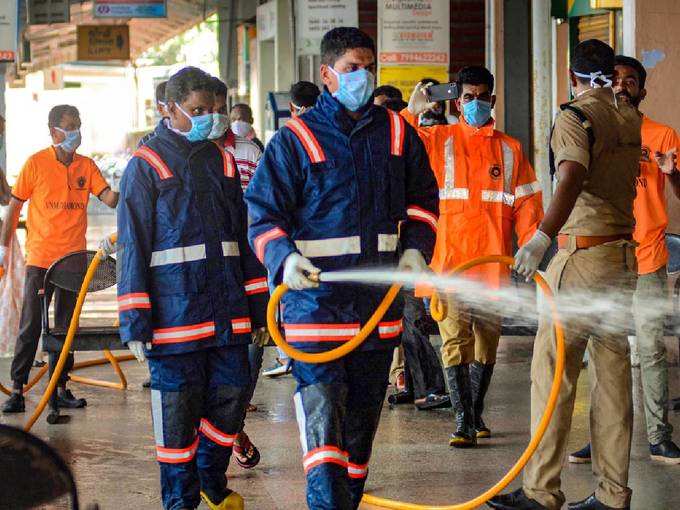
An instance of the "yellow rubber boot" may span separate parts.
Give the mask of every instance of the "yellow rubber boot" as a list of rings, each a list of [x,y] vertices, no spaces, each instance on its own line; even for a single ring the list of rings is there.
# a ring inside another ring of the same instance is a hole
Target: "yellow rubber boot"
[[[211,510],[244,510],[244,501],[242,497],[236,492],[232,491],[223,501],[218,504],[213,503],[205,493],[201,491],[201,496],[210,509]]]

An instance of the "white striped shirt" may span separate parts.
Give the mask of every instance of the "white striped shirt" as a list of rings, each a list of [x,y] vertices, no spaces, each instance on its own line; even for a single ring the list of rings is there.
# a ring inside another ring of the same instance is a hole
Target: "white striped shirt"
[[[237,136],[229,129],[224,142],[224,148],[234,156],[240,177],[242,189],[245,191],[253,176],[262,153],[259,147],[253,142],[245,138]]]

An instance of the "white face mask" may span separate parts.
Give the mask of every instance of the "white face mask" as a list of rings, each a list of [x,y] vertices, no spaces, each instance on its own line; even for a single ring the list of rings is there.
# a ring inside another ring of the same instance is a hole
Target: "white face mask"
[[[233,121],[230,126],[232,131],[238,136],[245,138],[252,132],[252,128],[251,124],[241,120]]]

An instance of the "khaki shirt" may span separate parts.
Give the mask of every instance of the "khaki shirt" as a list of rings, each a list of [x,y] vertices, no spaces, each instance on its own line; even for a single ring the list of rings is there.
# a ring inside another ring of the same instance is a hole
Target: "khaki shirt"
[[[591,150],[586,129],[573,112],[566,110],[560,112],[556,119],[551,144],[557,169],[562,161],[572,161],[583,165],[587,170],[584,186],[567,221],[559,233],[586,236],[601,236],[633,233],[634,227],[633,203],[636,193],[636,179],[639,173],[639,163],[641,151],[641,116],[634,107],[621,103],[616,105],[611,87],[588,90],[570,103],[581,110],[591,122],[595,140]]]

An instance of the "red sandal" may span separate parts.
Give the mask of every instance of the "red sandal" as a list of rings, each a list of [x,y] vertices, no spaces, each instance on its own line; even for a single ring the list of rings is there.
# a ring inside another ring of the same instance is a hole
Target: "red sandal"
[[[233,447],[233,453],[236,461],[243,469],[250,469],[256,466],[260,461],[260,454],[258,449],[253,445],[248,436],[243,430],[238,436]]]

